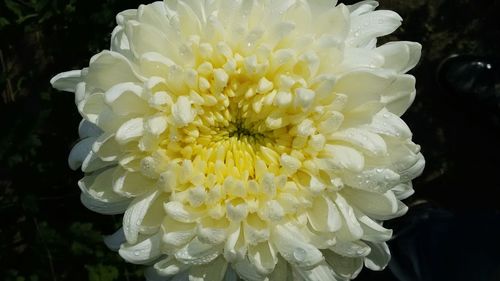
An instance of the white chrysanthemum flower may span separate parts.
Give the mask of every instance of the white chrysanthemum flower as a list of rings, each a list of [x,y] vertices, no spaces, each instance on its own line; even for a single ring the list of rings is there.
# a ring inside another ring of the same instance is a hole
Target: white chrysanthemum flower
[[[415,97],[415,78],[405,73],[419,61],[421,46],[412,42],[392,42],[377,47],[377,38],[393,32],[402,21],[394,11],[375,10],[378,2],[368,1],[349,6],[327,0],[166,0],[123,12],[117,15],[118,25],[112,33],[111,48],[93,56],[88,68],[59,74],[51,80],[55,88],[75,92],[78,109],[83,118],[80,128],[81,141],[71,151],[68,164],[75,169],[81,166],[86,176],[79,182],[83,204],[93,211],[105,214],[124,213],[123,224],[124,243],[120,245],[120,232],[108,239],[124,259],[132,263],[153,265],[146,275],[161,280],[237,280],[238,276],[245,280],[350,280],[359,273],[363,265],[374,270],[384,269],[390,257],[386,241],[391,238],[391,230],[384,228],[380,222],[402,215],[408,209],[400,200],[412,194],[411,180],[421,173],[425,163],[418,147],[411,140],[411,131],[400,118]]]

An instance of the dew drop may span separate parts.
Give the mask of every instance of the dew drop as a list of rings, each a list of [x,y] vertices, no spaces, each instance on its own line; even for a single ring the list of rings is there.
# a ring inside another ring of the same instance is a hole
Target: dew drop
[[[295,259],[295,260],[300,262],[304,260],[306,257],[306,251],[304,249],[300,248],[295,248],[297,249],[294,249],[293,255]]]
[[[377,168],[376,171],[378,173],[382,173],[383,169],[379,168]]]
[[[137,250],[133,252],[134,256],[139,256],[141,252],[138,250]]]

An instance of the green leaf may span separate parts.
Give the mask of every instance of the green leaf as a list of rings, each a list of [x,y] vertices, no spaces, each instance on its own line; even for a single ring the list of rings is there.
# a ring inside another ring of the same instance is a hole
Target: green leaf
[[[5,4],[9,10],[15,14],[18,18],[21,18],[23,15],[22,10],[22,6],[18,3],[12,0],[4,0]]]
[[[88,273],[88,280],[91,281],[111,281],[116,280],[119,276],[118,269],[116,268],[117,267],[99,264],[97,265],[86,265],[85,268],[87,269]]]
[[[23,16],[19,17],[17,21],[15,21],[19,24],[20,24],[30,19],[31,18],[35,18],[39,15],[36,13],[32,13],[34,14],[30,14]]]
[[[0,17],[0,30],[6,26],[10,24],[10,22],[8,21],[9,20],[3,17]]]

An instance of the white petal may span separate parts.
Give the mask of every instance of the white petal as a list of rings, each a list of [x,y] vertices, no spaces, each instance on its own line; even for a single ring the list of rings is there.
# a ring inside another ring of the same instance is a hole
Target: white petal
[[[77,104],[78,109],[81,115],[90,122],[97,125],[98,117],[104,110],[106,106],[104,102],[104,95],[101,93],[94,93],[87,96]]]
[[[177,260],[172,256],[170,256],[166,258],[155,263],[153,267],[157,274],[161,276],[168,277],[173,276],[185,271],[190,268],[190,265],[187,265],[182,263]]]
[[[106,162],[100,159],[97,155],[97,154],[92,151],[90,151],[86,158],[84,160],[81,166],[81,170],[86,173],[90,173],[115,164],[116,162],[110,161],[112,162]]]
[[[419,171],[419,169],[411,170],[413,166],[414,168],[421,167],[425,162],[419,152],[420,148],[419,146],[414,144],[408,140],[400,141],[402,140],[390,139],[386,138],[387,143],[390,148],[388,151],[389,155],[389,159],[382,159],[386,161],[376,165],[387,165],[387,161],[390,163],[389,168],[396,172],[400,174],[402,182],[406,182],[412,179],[413,175],[418,176],[414,173]],[[419,161],[423,163],[418,164]]]
[[[371,251],[369,255],[365,257],[365,266],[370,269],[372,270],[376,270],[377,271],[382,270],[386,267],[390,260],[391,256],[389,249],[386,243],[373,243],[367,242],[367,244],[371,247]]]
[[[312,19],[311,9],[310,7],[312,3],[306,2],[301,2],[297,1],[292,5],[284,12],[283,17],[283,21],[294,22],[297,27],[297,32],[302,33],[309,33],[311,25]],[[325,32],[317,30],[320,35]],[[328,11],[331,9],[324,9],[323,11]],[[319,0],[314,2],[320,2]],[[318,23],[316,26],[319,27]]]
[[[104,214],[121,214],[126,210],[130,202],[130,199],[122,197],[112,191],[112,174],[114,169],[110,168],[95,175],[87,176],[81,179],[78,183],[79,186],[82,191],[81,198],[82,203],[88,208],[93,211]]]
[[[403,170],[399,171],[401,177],[401,181],[409,181],[419,176],[423,171],[425,167],[425,160],[422,154],[418,153],[417,155],[418,159],[413,165]]]
[[[82,119],[82,120],[79,125],[79,127],[78,129],[80,138],[95,137],[100,136],[98,135],[102,134],[102,130],[94,124],[88,121],[89,120]]]
[[[385,141],[378,135],[365,130],[353,128],[349,128],[344,130],[336,132],[329,137],[329,139],[337,141],[341,141],[349,143],[364,150],[368,154],[372,156],[376,156],[383,155],[387,152],[387,147]]]
[[[244,259],[247,249],[247,245],[245,242],[244,234],[238,224],[238,227],[232,227],[234,228],[230,233],[227,238],[224,247],[224,256],[227,260],[231,262]]]
[[[415,97],[415,78],[410,75],[398,75],[395,80],[393,80],[390,86],[384,91],[384,95],[382,96],[381,101],[386,104],[386,108],[391,112],[399,116],[400,116],[405,112],[412,103]]]
[[[238,261],[232,264],[233,268],[242,279],[248,281],[265,281],[266,277],[267,276],[263,274],[258,272],[255,267],[248,259],[243,259],[245,260]]]
[[[305,269],[300,267],[294,266],[293,269],[296,273],[306,281],[336,281],[335,275],[333,269],[324,261],[317,266],[311,269]]]
[[[364,158],[362,154],[356,150],[350,147],[341,145],[326,145],[324,152],[329,158],[323,159],[323,163],[320,163],[320,166],[323,166],[326,170],[333,169],[333,170],[338,169],[340,170],[345,169],[355,171],[359,171],[363,169],[364,165]]]
[[[379,68],[384,65],[384,56],[375,51],[369,49],[353,48],[346,48],[344,52],[344,58],[342,64],[338,67],[343,71],[348,71],[355,70],[361,68]]]
[[[219,244],[225,241],[227,235],[226,230],[229,224],[226,218],[224,218],[217,220],[213,219],[209,217],[205,217],[199,222],[197,230],[198,240],[199,238],[201,242],[211,244]]]
[[[347,111],[343,113],[345,117],[341,127],[345,129],[345,128],[349,128],[354,127],[363,128],[366,124],[370,124],[376,113],[384,109],[385,105],[380,101],[373,100],[362,104],[353,108],[352,108]]]
[[[248,252],[248,256],[249,260],[255,267],[257,271],[261,274],[266,275],[271,273],[276,265],[278,261],[278,257],[275,249],[267,242],[263,242],[253,246],[249,246]]]
[[[395,114],[390,112],[385,108],[373,116],[371,124],[363,126],[365,128],[370,131],[378,134],[390,136],[404,139],[407,138],[411,138],[412,134],[410,130],[404,121]]]
[[[306,242],[306,238],[298,231],[296,227],[289,225],[287,226],[278,224],[272,234],[272,240],[282,257],[287,260],[291,264],[300,267],[310,268],[319,264],[324,259],[321,253],[317,248]]]
[[[337,234],[339,238],[343,240],[350,241],[356,240],[362,237],[363,231],[354,213],[354,210],[340,194],[336,194],[334,200],[343,218],[343,222],[342,226]]]
[[[364,70],[360,70],[356,71],[353,71],[339,77],[335,85],[334,90],[336,92],[346,94],[348,98],[348,100],[344,110],[350,110],[362,104],[374,101],[380,101],[380,98],[390,84],[394,79],[394,78],[381,72]]]
[[[150,77],[163,77],[164,74],[168,72],[171,67],[178,66],[173,61],[166,57],[158,53],[153,53],[149,52],[143,54],[140,58],[140,63],[141,71],[145,76]]]
[[[157,27],[162,26],[169,26],[169,15],[164,3],[160,0],[149,5],[142,5],[138,8],[137,13],[137,17],[130,18],[133,20],[137,20],[142,23]]]
[[[138,18],[137,17],[137,9],[128,9],[118,13],[116,17],[116,21],[119,26],[123,26],[127,21]]]
[[[87,86],[85,82],[81,82],[76,85],[75,94],[75,104],[77,104],[78,105],[87,95],[88,94],[86,90],[87,88]],[[87,70],[85,69],[84,69],[85,71]]]
[[[172,252],[178,251],[176,250],[182,247],[192,240],[196,233],[196,224],[192,223],[182,223],[178,221],[174,220],[167,215],[162,223],[162,228],[165,233],[163,238],[164,246]]]
[[[125,27],[125,32],[129,39],[131,49],[136,58],[140,58],[142,54],[150,52],[155,52],[172,59],[175,61],[179,61],[178,49],[166,36],[163,32],[153,26],[145,24],[142,24],[134,20],[128,21]]]
[[[415,42],[399,41],[397,42],[390,42],[381,46],[377,48],[377,52],[384,56],[385,60],[383,67],[387,69],[391,69],[399,73],[405,73],[409,70],[413,68],[418,62],[420,58],[421,52],[421,45]]]
[[[94,172],[102,169],[108,167],[115,165],[117,163],[114,161],[103,161],[95,152],[91,151],[84,160],[82,164],[81,169],[83,172],[88,173]]]
[[[278,257],[278,262],[270,276],[268,278],[269,281],[286,281],[291,279],[292,277],[289,271],[288,264],[284,259],[279,256]]]
[[[128,243],[132,244],[136,243],[139,236],[140,227],[143,219],[151,206],[153,202],[158,196],[158,192],[155,191],[138,198],[134,199],[128,208],[124,215],[123,219],[123,223],[124,233]]]
[[[242,220],[247,216],[248,212],[248,206],[244,201],[239,198],[226,202],[226,209],[227,217],[232,221],[237,222]]]
[[[331,250],[340,255],[347,257],[360,257],[367,256],[370,252],[370,247],[363,242],[358,240],[359,241],[351,241],[353,242],[345,241],[340,241],[339,239],[335,245],[330,248]]]
[[[120,167],[115,169],[113,181],[113,191],[125,197],[136,197],[154,189],[155,187],[156,181],[146,177],[140,172],[133,172],[127,171]]]
[[[166,213],[175,220],[188,223],[196,221],[201,215],[200,213],[193,208],[190,207],[179,202],[173,201],[169,201],[171,202],[166,202],[164,206]]]
[[[84,160],[88,157],[94,143],[96,139],[95,137],[90,137],[83,139],[76,144],[72,149],[69,155],[68,159],[68,163],[71,169],[73,170],[77,170],[82,164]]]
[[[348,45],[356,47],[364,47],[374,38],[389,34],[396,30],[401,24],[402,19],[396,12],[385,10],[378,10],[351,17],[351,28],[349,36],[347,40]]]
[[[89,87],[100,89],[106,91],[114,85],[125,82],[135,82],[140,83],[145,79],[137,74],[132,65],[126,57],[118,53],[110,51],[104,51],[92,57],[90,62],[87,75],[85,79]]]
[[[144,122],[143,118],[133,118],[122,124],[116,133],[115,138],[118,143],[123,144],[139,138],[143,135],[144,129]]]
[[[336,234],[331,232],[321,232],[314,230],[310,224],[309,222],[308,224],[301,228],[300,230],[302,234],[306,237],[308,237],[308,243],[309,243],[318,249],[324,249],[328,248],[332,246],[336,243]]]
[[[321,3],[321,6],[329,6],[331,7],[323,7],[323,11],[315,11],[322,13],[318,15],[313,12],[314,22],[314,27],[313,29],[316,34],[331,34],[339,40],[344,40],[347,35],[349,31],[349,11],[344,5],[340,5],[334,8],[330,5],[334,5],[333,1],[321,0],[323,1],[309,1],[308,4],[314,8],[319,8],[317,4]]]
[[[81,76],[81,70],[73,70],[71,71],[63,72],[58,74],[51,79],[50,82],[54,88],[55,88],[62,91],[75,92],[77,84],[83,80]]]
[[[368,191],[375,192],[384,193],[393,187],[397,185],[400,181],[400,175],[389,169],[381,168],[377,168],[373,169],[365,170],[360,173],[356,174],[352,173],[346,173],[343,178],[344,183],[352,187]]]
[[[115,85],[105,92],[105,102],[110,106],[114,113],[121,115],[140,114],[145,115],[149,110],[149,106],[145,99],[142,97],[143,87],[131,82],[122,83]]]
[[[318,196],[313,203],[311,207],[308,212],[308,218],[311,225],[314,229],[318,231],[329,232],[335,232],[340,228],[342,224],[342,220],[339,213],[338,209],[330,199],[322,196]]]
[[[100,159],[107,162],[111,161],[115,161],[122,153],[120,145],[116,141],[113,134],[104,133],[100,135],[94,143],[92,147],[92,151],[95,152]]]
[[[187,97],[183,96],[181,96],[173,106],[172,110],[172,114],[175,122],[177,126],[181,127],[185,126],[190,123],[194,120],[195,114],[192,109],[191,107],[191,103]]]
[[[363,234],[362,239],[365,241],[380,242],[384,242],[389,240],[392,236],[392,230],[384,228],[381,224],[371,219],[367,216],[356,210],[356,215],[361,226],[363,230]]]
[[[391,189],[395,195],[398,200],[403,200],[414,194],[415,191],[414,190],[411,182],[406,182],[408,183],[403,183],[399,184]]]
[[[375,10],[378,6],[379,5],[377,1],[365,0],[366,1],[361,1],[352,5],[347,6],[352,15],[360,15]]]
[[[111,39],[110,50],[121,54],[128,58],[132,58],[133,56],[131,52],[129,42],[129,38],[126,36],[125,31],[123,26],[116,26],[113,30],[111,35]]]
[[[394,195],[391,191],[387,191],[386,193],[382,194],[374,192],[370,192],[357,189],[349,188],[344,188],[341,192],[346,198],[349,202],[357,207],[362,211],[368,215],[375,218],[382,216],[388,216],[396,213],[398,209],[398,205],[397,200]]]
[[[76,85],[75,94],[75,104],[78,105],[87,95],[88,94],[86,90],[87,88],[87,86],[85,82],[81,82]]]
[[[222,251],[222,247],[219,245],[215,245],[207,244],[200,242],[196,237],[192,241],[182,248],[178,250],[175,254],[176,259],[182,262],[187,264],[198,265],[205,264],[209,263],[215,259],[220,255]]]
[[[161,254],[161,239],[162,233],[158,231],[155,235],[145,238],[145,239],[134,244],[122,244],[119,251],[120,256],[127,261],[131,263],[138,264],[146,264],[151,262],[158,258]]]
[[[169,194],[163,193],[160,192],[158,197],[152,203],[146,214],[142,220],[140,227],[140,233],[146,235],[150,235],[156,233],[162,225],[165,219],[165,213],[163,207],[164,202],[169,199]]]
[[[105,236],[104,238],[104,242],[108,248],[114,251],[118,251],[121,245],[122,244],[126,242],[125,235],[123,229],[124,228],[121,228],[111,235]]]
[[[189,270],[189,281],[220,281],[224,278],[227,266],[227,263],[222,256],[209,263],[204,265],[194,266]]]
[[[336,275],[338,275],[341,279],[345,278],[349,280],[356,278],[359,273],[363,267],[363,258],[357,257],[359,258],[353,257],[348,257],[340,255],[332,251],[327,250],[323,252],[326,261],[333,269]]]
[[[160,135],[162,133],[166,130],[168,125],[167,121],[167,117],[163,115],[157,115],[148,119],[145,124],[145,129],[150,133],[156,136]]]

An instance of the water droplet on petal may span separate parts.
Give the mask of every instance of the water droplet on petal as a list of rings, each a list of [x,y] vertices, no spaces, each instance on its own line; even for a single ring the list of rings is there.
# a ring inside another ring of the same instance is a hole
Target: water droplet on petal
[[[306,256],[306,251],[304,249],[300,248],[295,248],[293,252],[293,257],[294,255],[295,260],[299,261],[299,262],[304,260]]]

